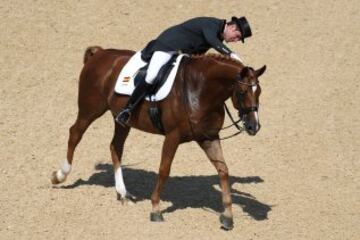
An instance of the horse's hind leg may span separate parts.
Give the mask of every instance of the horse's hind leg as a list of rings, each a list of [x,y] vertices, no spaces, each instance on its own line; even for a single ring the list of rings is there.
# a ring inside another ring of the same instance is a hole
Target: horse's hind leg
[[[121,200],[123,204],[127,198],[128,198],[132,199],[132,195],[127,192],[123,177],[122,169],[121,167],[121,163],[124,146],[124,144],[130,130],[129,126],[124,127],[119,124],[115,122],[115,129],[113,138],[110,147],[111,154],[113,165],[115,181],[115,186],[118,198],[118,200]]]
[[[51,182],[54,184],[58,184],[64,182],[69,174],[71,170],[74,152],[76,147],[80,141],[84,133],[91,123],[96,119],[105,113],[107,109],[106,105],[102,101],[95,102],[97,101],[80,101],[79,104],[79,112],[77,118],[75,122],[69,130],[68,148],[67,153],[67,157],[59,170],[53,172],[51,176]],[[91,113],[88,109],[92,109]]]
[[[220,220],[223,228],[227,230],[232,230],[233,226],[232,201],[230,191],[229,179],[228,170],[226,163],[224,159],[222,149],[220,143],[218,139],[210,141],[210,140],[199,142],[198,143],[205,152],[207,156],[211,162],[215,167],[218,173],[220,180],[220,184],[222,191],[222,198],[224,209],[223,215],[221,213]]]
[[[67,176],[70,172],[73,159],[74,152],[76,147],[80,141],[84,133],[88,127],[94,119],[85,118],[78,115],[76,121],[69,130],[68,148],[67,153],[67,158],[62,164],[61,168],[57,171],[53,172],[51,177],[51,181],[53,184],[57,184],[61,183],[65,181]]]

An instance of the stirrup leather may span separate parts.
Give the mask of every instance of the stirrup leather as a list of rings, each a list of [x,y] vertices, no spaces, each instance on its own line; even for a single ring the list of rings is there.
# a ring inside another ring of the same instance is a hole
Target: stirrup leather
[[[124,109],[116,116],[115,121],[125,126],[126,125],[128,124],[130,118],[132,113],[137,106],[142,101],[151,85],[147,83],[143,78],[135,88],[132,95],[130,96],[128,101]]]

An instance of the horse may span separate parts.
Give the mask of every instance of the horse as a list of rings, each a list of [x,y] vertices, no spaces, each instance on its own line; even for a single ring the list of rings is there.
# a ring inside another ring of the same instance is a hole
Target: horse
[[[160,206],[160,194],[169,175],[172,162],[179,144],[195,140],[203,150],[218,172],[222,194],[222,202],[224,210],[220,215],[220,221],[222,228],[229,230],[233,228],[232,202],[230,192],[228,168],[224,159],[219,136],[219,132],[223,125],[225,116],[224,105],[225,101],[230,98],[233,106],[237,110],[246,130],[249,135],[256,135],[260,128],[258,115],[259,97],[261,90],[258,79],[266,69],[266,65],[256,70],[228,57],[216,54],[206,54],[208,55],[192,56],[183,61],[177,73],[174,83],[168,96],[158,103],[161,113],[161,121],[165,130],[161,131],[153,125],[148,113],[150,106],[149,101],[143,101],[133,113],[127,126],[120,125],[114,120],[114,133],[110,148],[115,178],[115,187],[118,198],[122,202],[132,200],[133,196],[128,192],[124,183],[121,165],[124,144],[131,127],[150,133],[164,135],[161,159],[156,185],[151,196],[152,209],[149,220],[157,222],[164,221]],[[118,75],[123,67],[135,52],[130,50],[104,49],[98,46],[93,46],[86,49],[84,56],[84,65],[80,75],[78,98],[78,114],[75,123],[70,127],[67,152],[67,157],[59,170],[52,172],[51,181],[55,185],[64,182],[71,171],[74,152],[84,133],[92,122],[110,110],[114,118],[120,112],[127,102],[128,96],[116,94],[114,88]]]

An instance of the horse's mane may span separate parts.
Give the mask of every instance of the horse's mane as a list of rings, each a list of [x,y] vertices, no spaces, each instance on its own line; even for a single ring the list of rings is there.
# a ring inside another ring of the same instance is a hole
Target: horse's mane
[[[239,65],[239,66],[243,66],[245,65],[241,62],[237,60],[230,57],[230,56],[219,54],[213,53],[209,53],[207,54],[191,55],[191,58],[194,59],[205,59],[203,60],[211,59],[222,62]]]

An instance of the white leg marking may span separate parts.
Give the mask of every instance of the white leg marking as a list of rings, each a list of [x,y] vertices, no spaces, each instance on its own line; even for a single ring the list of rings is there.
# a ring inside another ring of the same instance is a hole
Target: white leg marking
[[[124,183],[122,171],[121,167],[120,167],[116,170],[115,175],[115,179],[116,191],[120,194],[122,198],[125,198],[127,191]]]
[[[68,175],[70,173],[71,169],[71,165],[69,164],[67,160],[65,160],[61,168],[61,170],[64,174]]]
[[[62,165],[60,169],[56,172],[56,176],[59,182],[63,182],[66,178],[68,174],[69,174],[71,170],[71,165],[67,162],[69,161],[65,160]]]

